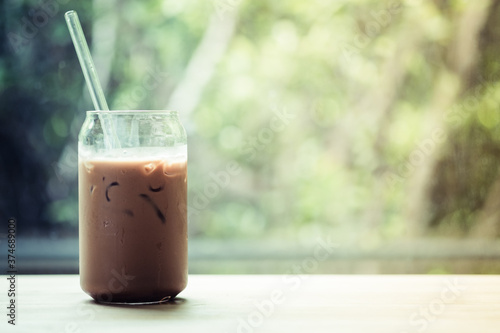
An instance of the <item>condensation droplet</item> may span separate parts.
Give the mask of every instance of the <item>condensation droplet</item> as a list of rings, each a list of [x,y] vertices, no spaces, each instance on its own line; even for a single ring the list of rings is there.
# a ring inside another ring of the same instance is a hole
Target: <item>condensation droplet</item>
[[[149,163],[144,166],[144,171],[145,169],[146,174],[150,174],[151,173],[156,169],[156,165],[153,163]]]
[[[89,171],[89,173],[93,171],[94,167],[95,166],[91,163],[87,161],[86,162],[85,160],[84,165],[86,169],[88,173]]]
[[[177,206],[178,210],[184,214],[186,213],[187,209],[187,207],[185,203],[179,200],[177,203]]]
[[[182,172],[182,171],[179,165],[175,163],[165,163],[163,166],[163,171],[166,176],[171,177],[175,176],[180,173]]]

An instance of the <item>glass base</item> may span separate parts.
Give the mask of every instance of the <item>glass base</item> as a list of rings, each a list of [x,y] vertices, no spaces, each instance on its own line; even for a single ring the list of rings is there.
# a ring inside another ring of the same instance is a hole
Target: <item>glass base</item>
[[[130,306],[143,305],[156,305],[170,303],[177,303],[178,299],[174,297],[168,296],[165,297],[157,301],[136,301],[126,302],[122,301],[112,302],[114,301],[108,302],[104,301],[95,299],[94,300],[96,303],[106,305],[126,305]]]

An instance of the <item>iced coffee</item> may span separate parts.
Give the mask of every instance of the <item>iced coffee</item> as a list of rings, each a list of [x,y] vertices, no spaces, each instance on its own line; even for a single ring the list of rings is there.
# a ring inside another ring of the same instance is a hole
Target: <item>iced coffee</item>
[[[147,112],[129,117],[131,113],[124,113],[125,122],[96,117],[81,130],[79,148],[79,199],[80,277],[82,289],[98,302],[107,303],[117,302],[132,303],[162,302],[173,298],[187,286],[187,165],[185,132],[175,116],[160,113],[148,121]],[[109,133],[95,134],[96,127],[113,126]],[[92,138],[97,136],[102,141],[98,149],[91,148]],[[103,135],[114,135],[106,143]]]

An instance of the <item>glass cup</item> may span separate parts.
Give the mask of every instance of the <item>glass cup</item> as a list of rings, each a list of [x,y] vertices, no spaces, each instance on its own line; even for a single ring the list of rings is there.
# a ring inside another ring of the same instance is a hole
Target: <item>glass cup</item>
[[[185,288],[187,283],[187,139],[185,131],[175,111],[88,111],[78,139],[80,281],[82,289],[99,303],[154,303],[163,302],[173,298]]]

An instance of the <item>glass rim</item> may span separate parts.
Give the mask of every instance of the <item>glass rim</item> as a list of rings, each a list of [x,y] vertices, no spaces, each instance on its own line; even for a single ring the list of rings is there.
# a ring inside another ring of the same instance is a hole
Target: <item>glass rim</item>
[[[88,114],[100,114],[119,115],[140,114],[151,115],[153,114],[177,116],[178,115],[178,111],[170,110],[89,110],[85,112]]]

